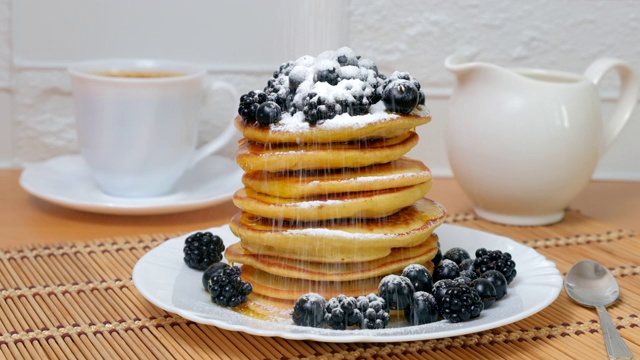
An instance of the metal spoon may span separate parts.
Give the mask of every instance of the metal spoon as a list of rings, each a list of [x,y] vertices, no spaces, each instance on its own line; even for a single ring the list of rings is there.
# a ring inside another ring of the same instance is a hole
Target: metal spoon
[[[614,325],[605,307],[615,302],[619,296],[619,286],[615,278],[611,272],[601,264],[591,260],[582,260],[572,266],[565,278],[565,290],[570,297],[578,303],[585,306],[595,307],[599,316],[607,350],[610,359],[634,359],[633,355],[627,346]]]

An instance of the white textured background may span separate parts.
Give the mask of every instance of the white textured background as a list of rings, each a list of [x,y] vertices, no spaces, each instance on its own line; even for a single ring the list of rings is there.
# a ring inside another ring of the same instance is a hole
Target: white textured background
[[[443,68],[444,57],[455,52],[475,54],[476,59],[509,67],[535,67],[581,73],[595,58],[607,56],[624,59],[640,72],[640,0],[532,0],[525,2],[495,0],[453,1],[417,0],[397,2],[365,0],[311,2],[242,0],[231,2],[148,0],[113,0],[106,2],[79,0],[0,0],[0,166],[14,167],[77,151],[69,78],[64,68],[72,61],[103,57],[162,57],[199,62],[210,66],[210,79],[229,81],[241,92],[264,87],[270,74],[280,63],[307,53],[313,55],[329,46],[347,44],[363,56],[373,59],[385,74],[397,70],[409,71],[420,80],[434,118],[433,123],[420,128],[421,144],[410,154],[426,162],[438,176],[450,176],[443,138],[447,117],[447,100],[456,79]],[[594,177],[600,179],[623,179],[640,180],[640,141],[640,110],[636,110],[623,132],[601,161]],[[612,108],[616,82],[613,75],[601,89],[605,113]],[[221,100],[208,116],[219,118],[234,110],[236,105]],[[220,127],[215,121],[203,120],[202,141],[214,135]]]

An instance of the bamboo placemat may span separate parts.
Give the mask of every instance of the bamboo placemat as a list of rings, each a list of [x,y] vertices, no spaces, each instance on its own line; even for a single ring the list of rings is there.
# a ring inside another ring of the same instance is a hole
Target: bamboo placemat
[[[151,304],[139,294],[131,280],[132,267],[142,255],[165,240],[180,234],[163,234],[99,240],[90,243],[31,248],[0,252],[0,279],[2,299],[0,303],[0,358],[159,358],[270,359],[303,358],[387,359],[450,358],[456,359],[513,358],[521,359],[562,358],[605,358],[606,354],[598,319],[594,310],[581,307],[571,301],[563,291],[557,300],[544,310],[526,319],[488,331],[451,338],[403,343],[325,343],[309,341],[291,341],[280,338],[260,337],[198,324],[161,310]],[[588,218],[575,211],[569,211],[564,222],[548,227],[523,227],[501,226],[478,219],[470,213],[455,214],[448,218],[448,222],[510,237],[534,248],[556,263],[563,275],[571,265],[584,257],[598,260],[613,271],[621,285],[622,299],[608,309],[615,323],[634,354],[640,358],[640,290],[637,286],[640,269],[640,237],[632,232]]]

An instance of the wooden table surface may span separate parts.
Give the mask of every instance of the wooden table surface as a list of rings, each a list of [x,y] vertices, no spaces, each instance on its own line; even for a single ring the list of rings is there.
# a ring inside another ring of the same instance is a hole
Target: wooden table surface
[[[0,170],[0,241],[0,249],[18,248],[28,244],[38,244],[83,241],[108,237],[178,232],[182,233],[224,224],[238,211],[230,201],[204,209],[174,214],[146,216],[125,216],[94,214],[67,209],[47,202],[30,195],[19,186],[20,170]],[[640,182],[607,182],[593,181],[570,206],[587,216],[619,226],[623,228],[640,232]],[[463,192],[454,179],[436,178],[429,196],[444,205],[450,214],[472,209],[472,202]]]

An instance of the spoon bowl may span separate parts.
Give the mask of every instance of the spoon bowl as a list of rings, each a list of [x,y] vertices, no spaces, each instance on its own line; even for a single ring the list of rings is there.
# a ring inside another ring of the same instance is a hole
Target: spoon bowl
[[[606,267],[592,260],[583,260],[573,265],[567,273],[564,286],[567,293],[574,301],[584,306],[595,307],[599,315],[602,331],[605,338],[605,343],[610,359],[633,359],[633,355],[624,342],[607,312],[605,307],[615,302],[618,298],[620,294],[619,286],[614,276]]]

